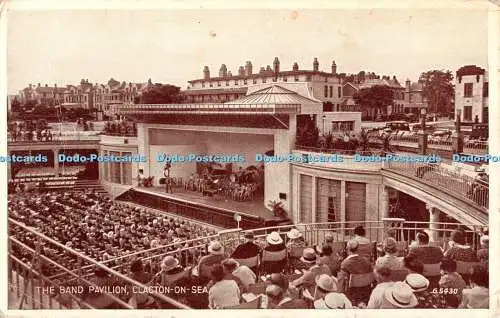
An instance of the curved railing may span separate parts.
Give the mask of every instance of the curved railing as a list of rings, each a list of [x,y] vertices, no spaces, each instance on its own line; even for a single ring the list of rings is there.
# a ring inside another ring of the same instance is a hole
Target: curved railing
[[[207,297],[206,293],[189,293],[190,288],[201,289],[205,286],[193,285],[186,288],[187,294],[181,297],[170,294],[153,283],[154,279],[147,283],[141,283],[131,278],[129,271],[132,260],[139,259],[146,263],[152,275],[158,276],[161,260],[168,255],[176,257],[180,263],[191,275],[195,275],[197,261],[207,253],[207,244],[214,240],[221,241],[228,256],[242,240],[243,229],[233,229],[221,231],[214,235],[174,243],[146,250],[138,251],[99,262],[60,243],[44,235],[21,223],[9,218],[10,235],[8,239],[9,245],[8,260],[10,295],[18,301],[16,308],[44,309],[51,308],[102,308],[102,298],[99,303],[85,290],[102,287],[102,280],[96,279],[94,272],[98,269],[107,273],[107,282],[112,282],[115,289],[124,292],[106,293],[105,300],[114,304],[114,308],[135,308],[129,298],[134,297],[134,288],[142,290],[142,293],[155,299],[164,308],[207,308],[197,306],[195,299]],[[436,245],[445,247],[453,230],[465,228],[467,243],[475,249],[479,246],[479,238],[484,227],[479,224],[472,224],[413,222],[402,219],[384,219],[380,221],[313,223],[270,227],[254,229],[257,244],[264,245],[266,234],[276,230],[287,244],[288,239],[285,234],[292,227],[297,228],[302,234],[309,246],[319,246],[324,242],[326,233],[330,235],[338,242],[345,242],[352,237],[354,226],[364,225],[368,237],[373,243],[375,254],[377,245],[388,235],[393,236],[397,241],[409,243],[415,239],[417,231],[431,228],[430,232]],[[49,257],[45,251],[50,247],[59,249],[63,257],[68,257],[74,260],[70,269],[61,262],[54,261],[55,257]],[[44,276],[44,266],[52,266],[58,269],[58,273],[48,276]],[[21,237],[31,237],[31,243],[25,243]]]

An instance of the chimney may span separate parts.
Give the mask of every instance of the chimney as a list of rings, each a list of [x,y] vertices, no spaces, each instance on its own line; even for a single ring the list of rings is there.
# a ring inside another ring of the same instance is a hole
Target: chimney
[[[48,87],[48,84],[45,84],[45,87]]]
[[[32,89],[32,84],[29,84],[29,89]]]
[[[227,77],[232,77],[232,72],[230,71],[227,72]]]
[[[314,58],[313,65],[313,71],[318,72],[319,70],[319,63],[317,58]]]
[[[42,86],[40,85],[42,84],[38,83],[38,87]]]
[[[335,59],[332,63],[331,68],[331,73],[333,74],[337,74],[337,66],[335,62]]]
[[[408,78],[405,82],[405,86],[407,89],[408,91],[410,88],[411,82]]]
[[[219,71],[219,77],[223,78],[227,77],[227,68],[225,64],[222,64]]]
[[[272,72],[272,70],[270,66],[271,65],[267,65],[266,70],[268,72]]]
[[[245,76],[245,70],[243,66],[240,66],[238,70],[238,75],[241,76]]]
[[[57,84],[55,82],[54,87],[57,88]]]
[[[296,61],[293,65],[292,70],[294,71],[298,71],[299,69],[299,67]]]
[[[259,73],[260,74],[265,73],[265,68],[263,67],[261,67]]]
[[[274,61],[273,62],[273,70],[275,75],[278,76],[280,72],[280,62],[278,58],[279,57],[275,57]]]
[[[252,75],[252,65],[251,61],[247,61],[245,67],[245,76],[249,76]]]
[[[210,78],[210,72],[208,66],[204,66],[203,72],[204,76],[205,81],[206,80],[209,80]]]

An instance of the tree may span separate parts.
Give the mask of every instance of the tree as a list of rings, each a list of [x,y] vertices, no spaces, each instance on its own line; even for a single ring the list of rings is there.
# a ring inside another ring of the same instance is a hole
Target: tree
[[[436,70],[432,70],[421,74],[419,79],[423,84],[423,95],[426,99],[428,104],[429,113],[442,113],[449,112],[451,105],[451,101],[454,94],[454,90],[452,82],[453,80],[453,76],[451,71]]]
[[[385,112],[386,107],[393,104],[393,100],[394,96],[393,91],[389,87],[381,85],[375,85],[368,88],[363,88],[359,90],[354,94],[353,98],[359,106],[361,104],[362,109],[370,113],[374,112],[374,115]]]
[[[180,87],[175,86],[167,84],[166,85],[160,84],[155,84],[143,93],[140,100],[140,104],[162,104],[177,103],[181,101],[180,94]]]

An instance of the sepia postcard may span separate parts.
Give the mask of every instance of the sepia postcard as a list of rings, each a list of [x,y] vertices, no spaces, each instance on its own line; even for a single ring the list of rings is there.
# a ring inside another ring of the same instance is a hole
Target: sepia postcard
[[[419,317],[450,316],[499,316],[498,198],[500,153],[499,64],[500,12],[492,1],[333,1],[329,2],[131,1],[20,1],[0,2],[2,58],[0,89],[6,107],[2,122],[4,150],[0,155],[6,213],[2,220],[5,254],[0,271],[6,281],[1,312],[14,316],[162,315],[238,315],[275,317],[313,315],[357,316],[408,315]]]

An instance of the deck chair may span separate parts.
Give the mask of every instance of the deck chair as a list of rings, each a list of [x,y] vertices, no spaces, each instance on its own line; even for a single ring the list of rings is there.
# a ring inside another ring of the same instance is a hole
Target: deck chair
[[[366,244],[359,244],[357,252],[358,255],[365,258],[367,261],[371,263],[372,259],[372,254],[375,247],[374,246],[375,243],[370,243]]]
[[[437,264],[423,264],[424,271],[423,272],[423,276],[427,277],[431,277],[440,276],[440,263],[435,263]]]
[[[240,259],[234,259],[241,265],[243,265],[248,267],[251,269],[258,269],[259,265],[259,256],[257,255],[255,256],[250,258]]]
[[[285,249],[280,251],[268,251],[264,250],[262,256],[260,267],[260,272],[267,272],[270,270],[273,272],[281,272],[286,268],[287,264],[286,265],[287,255],[288,251]],[[283,265],[279,264],[282,261]]]
[[[358,304],[360,302],[367,302],[370,296],[374,279],[373,272],[358,274],[351,274],[349,277],[348,288],[345,294],[354,304]]]

